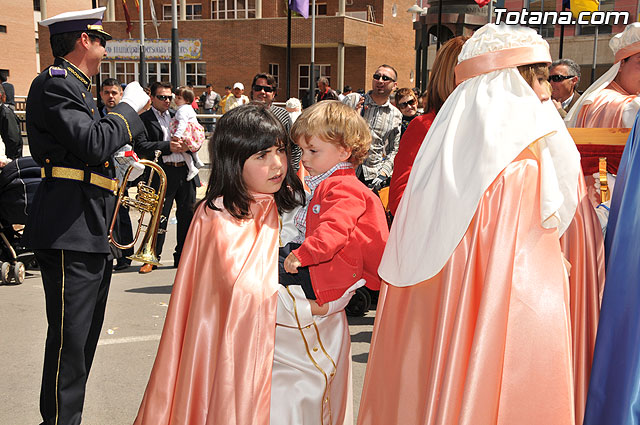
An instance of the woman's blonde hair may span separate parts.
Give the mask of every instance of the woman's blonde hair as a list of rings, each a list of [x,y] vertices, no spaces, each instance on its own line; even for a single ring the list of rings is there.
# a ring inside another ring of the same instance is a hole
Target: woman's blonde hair
[[[304,110],[292,126],[290,134],[293,141],[299,145],[302,139],[306,142],[312,137],[317,137],[323,141],[351,150],[349,161],[355,166],[361,164],[368,153],[371,141],[371,135],[369,127],[365,120],[353,109],[337,101],[330,101],[326,100],[318,103]]]

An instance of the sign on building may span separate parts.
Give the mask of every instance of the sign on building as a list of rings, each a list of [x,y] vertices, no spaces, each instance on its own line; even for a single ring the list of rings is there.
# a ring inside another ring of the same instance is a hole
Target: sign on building
[[[139,47],[140,43],[139,39],[126,39],[122,40],[111,40],[107,43],[106,50],[107,60],[130,60],[139,59]],[[145,55],[146,59],[157,60],[171,60],[171,39],[145,39]],[[179,60],[186,60],[201,59],[202,55],[202,43],[201,39],[192,38],[188,39],[179,39]]]

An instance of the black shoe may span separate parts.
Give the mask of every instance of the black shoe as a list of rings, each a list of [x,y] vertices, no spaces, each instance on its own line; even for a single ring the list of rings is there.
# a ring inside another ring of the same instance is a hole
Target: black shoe
[[[125,262],[116,262],[115,266],[112,268],[116,271],[118,271],[126,269],[131,266],[131,263]]]

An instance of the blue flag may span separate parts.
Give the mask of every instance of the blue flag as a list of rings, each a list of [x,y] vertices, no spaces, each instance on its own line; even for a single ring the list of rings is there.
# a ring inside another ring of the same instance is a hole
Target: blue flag
[[[308,18],[309,14],[309,0],[289,0],[289,8],[293,11],[297,12],[305,18]]]
[[[605,241],[606,263],[606,280],[598,328],[584,421],[584,425],[635,425],[640,423],[640,321],[638,316],[640,309],[640,198],[640,120],[636,119],[635,124],[629,136],[620,164],[612,199]]]

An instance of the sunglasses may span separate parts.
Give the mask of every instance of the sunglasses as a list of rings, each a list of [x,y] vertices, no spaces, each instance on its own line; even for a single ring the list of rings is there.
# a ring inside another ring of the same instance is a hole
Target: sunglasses
[[[403,109],[405,108],[409,105],[413,106],[416,102],[416,100],[415,99],[411,99],[406,102],[404,102],[398,103],[398,107],[399,109]]]
[[[550,75],[548,79],[548,81],[557,83],[574,77],[573,75],[563,76],[565,75]]]
[[[269,86],[258,85],[254,85],[253,87],[253,91],[259,92],[263,90],[264,90],[265,93],[268,93],[273,92],[273,87]]]
[[[106,48],[106,39],[102,37],[95,35],[90,35],[89,38],[93,41],[99,41],[101,46],[104,48],[105,46]]]
[[[172,98],[172,96],[168,95],[155,95],[155,96],[158,100],[165,101],[170,101]]]
[[[376,73],[373,75],[373,79],[378,81],[381,80],[385,82],[389,82],[390,81],[394,82],[396,81],[392,78],[386,75],[383,75]]]

